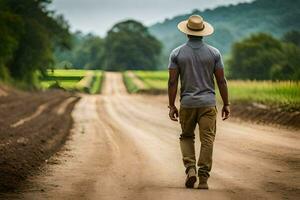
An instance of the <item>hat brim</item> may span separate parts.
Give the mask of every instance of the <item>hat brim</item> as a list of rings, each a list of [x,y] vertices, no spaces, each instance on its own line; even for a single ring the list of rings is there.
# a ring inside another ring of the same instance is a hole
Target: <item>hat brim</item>
[[[190,30],[187,26],[188,20],[183,20],[185,21],[180,22],[177,26],[180,31],[188,35],[199,36],[207,36],[213,34],[214,30],[213,26],[207,22],[203,22],[205,27],[204,28],[204,29],[200,31],[196,31]]]

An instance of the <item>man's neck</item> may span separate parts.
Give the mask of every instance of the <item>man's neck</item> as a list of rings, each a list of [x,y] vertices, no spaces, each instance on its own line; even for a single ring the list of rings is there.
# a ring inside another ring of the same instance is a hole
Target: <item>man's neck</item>
[[[189,38],[189,41],[202,41],[203,37],[191,36],[187,37]]]
[[[202,38],[198,38],[194,37],[196,38],[189,38],[190,41],[202,41]]]

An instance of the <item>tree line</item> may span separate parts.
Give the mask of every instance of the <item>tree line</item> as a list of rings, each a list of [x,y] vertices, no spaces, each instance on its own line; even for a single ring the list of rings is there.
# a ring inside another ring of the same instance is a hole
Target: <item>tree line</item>
[[[84,35],[80,32],[73,33],[72,40],[75,47],[69,51],[61,51],[58,49],[55,53],[59,68],[73,68],[96,69],[115,71],[130,70],[156,70],[160,64],[160,57],[162,46],[161,42],[149,33],[148,29],[140,22],[133,20],[127,20],[116,24],[107,32],[107,36],[104,38],[91,34]]]
[[[53,12],[48,10],[47,7],[51,1],[47,0],[22,0],[22,3],[18,0],[0,0],[0,76],[1,80],[8,81],[16,80],[21,83],[25,83],[29,85],[34,85],[37,80],[35,75],[38,70],[42,75],[53,61],[52,53],[55,47],[66,49],[70,48],[70,37],[68,25],[62,16],[57,15]]]
[[[234,79],[267,80],[300,80],[300,31],[289,31],[280,39],[275,39],[272,35],[264,33],[260,33],[252,35],[234,44],[231,51],[231,57],[227,62],[229,78]]]

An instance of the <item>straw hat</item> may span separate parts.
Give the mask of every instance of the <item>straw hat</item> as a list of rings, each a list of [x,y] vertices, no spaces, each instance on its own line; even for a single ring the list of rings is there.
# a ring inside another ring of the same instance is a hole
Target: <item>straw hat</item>
[[[202,17],[198,15],[191,15],[188,20],[185,20],[179,23],[178,26],[177,26],[180,31],[188,35],[201,36],[206,36],[211,35],[214,31],[214,27],[213,29],[212,25],[205,21],[204,21]]]

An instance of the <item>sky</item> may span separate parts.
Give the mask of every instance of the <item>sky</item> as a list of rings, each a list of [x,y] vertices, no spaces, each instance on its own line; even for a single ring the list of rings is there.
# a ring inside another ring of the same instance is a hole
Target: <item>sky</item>
[[[240,2],[248,2],[253,0],[53,0],[53,2],[49,9],[55,10],[59,14],[63,14],[65,18],[71,26],[71,31],[79,30],[85,33],[91,32],[105,37],[106,32],[116,23],[128,19],[134,19],[140,21],[147,26],[151,25],[157,22],[161,22],[167,18],[171,18],[177,15],[189,13],[195,9],[203,10],[209,8],[214,8],[220,5],[236,4]]]

